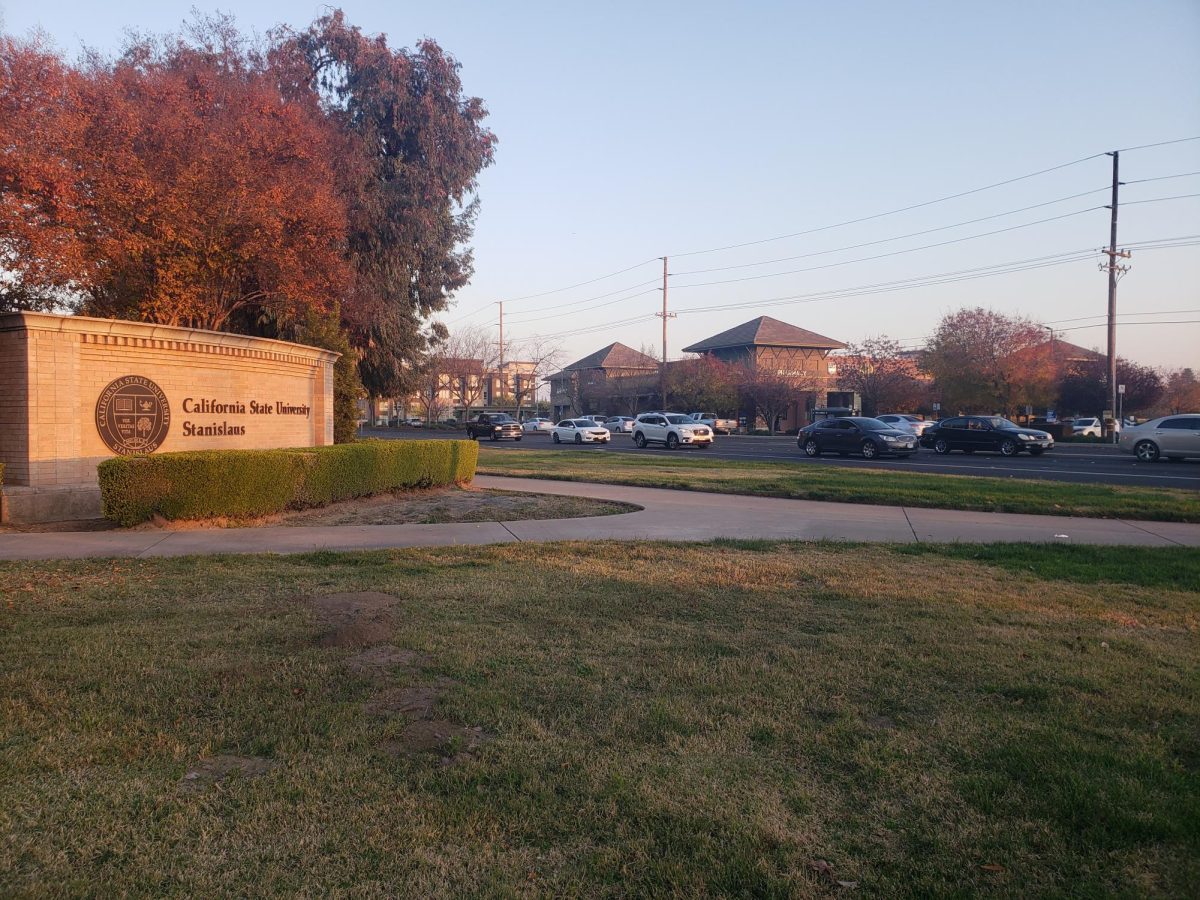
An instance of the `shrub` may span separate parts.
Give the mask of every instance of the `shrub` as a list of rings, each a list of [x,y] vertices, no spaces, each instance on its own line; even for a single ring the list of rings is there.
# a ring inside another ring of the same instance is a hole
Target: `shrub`
[[[158,516],[171,520],[223,517],[254,517],[400,489],[469,482],[474,476],[479,446],[473,441],[369,441],[315,448],[256,450],[215,450],[118,457],[102,462],[98,468],[104,516],[128,527]]]

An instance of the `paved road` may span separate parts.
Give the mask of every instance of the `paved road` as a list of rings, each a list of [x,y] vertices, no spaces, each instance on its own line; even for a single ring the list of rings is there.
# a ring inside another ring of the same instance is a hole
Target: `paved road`
[[[1200,524],[1168,523],[895,507],[742,496],[615,485],[479,476],[474,482],[480,487],[626,501],[642,507],[639,511],[620,515],[566,519],[422,525],[374,525],[236,528],[172,531],[118,531],[71,533],[0,534],[0,560],[106,557],[145,557],[238,553],[290,553],[527,542],[622,540],[703,541],[721,537],[914,543],[1023,541],[1084,544],[1200,547]]]
[[[1051,480],[1080,483],[1181,488],[1200,490],[1200,460],[1145,464],[1109,445],[1060,445],[1037,459],[1025,454],[1009,460],[991,452],[969,455],[956,452],[944,457],[924,449],[905,460],[883,459],[869,462],[855,457],[822,456],[820,463],[859,467],[973,476]],[[756,461],[784,461],[803,465],[814,464],[797,447],[795,437],[718,436],[712,449],[705,451],[684,448],[675,452],[653,446],[639,450],[628,436],[615,436],[609,445],[553,445],[548,434],[526,435],[522,441],[484,442],[484,446],[512,452],[548,449],[566,453],[624,453],[716,457],[724,459]],[[462,436],[461,432],[423,432],[418,429],[367,429],[365,435],[389,439],[423,439]]]

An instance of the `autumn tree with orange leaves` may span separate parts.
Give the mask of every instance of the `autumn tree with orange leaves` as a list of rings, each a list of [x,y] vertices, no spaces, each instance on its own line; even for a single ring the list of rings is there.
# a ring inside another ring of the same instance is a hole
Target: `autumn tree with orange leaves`
[[[0,309],[49,309],[62,304],[73,286],[90,283],[91,268],[80,234],[87,222],[86,182],[79,176],[88,119],[85,108],[86,79],[37,41],[19,41],[0,34],[0,176]]]
[[[456,61],[428,39],[412,50],[391,48],[384,36],[365,35],[335,10],[302,32],[278,28],[264,44],[245,39],[227,16],[196,20],[176,36],[134,39],[115,60],[92,55],[74,67],[42,44],[0,37],[0,295],[0,309],[55,309],[292,339],[329,332],[321,319],[332,319],[351,341],[358,370],[373,397],[406,391],[431,343],[446,336],[433,318],[473,274],[469,242],[477,213],[476,176],[492,160],[495,138],[484,126],[483,102],[463,94]]]
[[[303,98],[284,100],[262,56],[248,50],[227,22],[220,20],[195,26],[188,40],[136,41],[113,63],[92,59],[83,70],[72,71],[40,47],[6,42],[3,48],[6,98],[0,132],[19,153],[5,164],[3,185],[5,225],[30,208],[43,214],[8,234],[17,236],[5,249],[5,265],[25,291],[45,297],[52,288],[72,292],[75,309],[90,314],[212,329],[239,330],[235,318],[299,320],[310,311],[331,312],[351,284],[345,255],[346,203],[335,177],[335,159],[344,145],[316,105]],[[28,68],[43,65],[48,75],[28,80]]]

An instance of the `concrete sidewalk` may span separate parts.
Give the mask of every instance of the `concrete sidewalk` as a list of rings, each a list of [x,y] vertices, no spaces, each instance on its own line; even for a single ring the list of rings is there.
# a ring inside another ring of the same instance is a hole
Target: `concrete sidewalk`
[[[239,528],[184,531],[163,531],[0,534],[0,560],[32,560],[62,558],[174,556],[233,553],[289,553],[570,540],[652,540],[701,541],[717,538],[818,539],[872,542],[1009,542],[1014,541],[1200,547],[1200,525],[957,511],[765,498],[601,484],[479,476],[474,483],[480,487],[623,501],[643,506],[641,511],[623,515],[566,519],[464,524]]]

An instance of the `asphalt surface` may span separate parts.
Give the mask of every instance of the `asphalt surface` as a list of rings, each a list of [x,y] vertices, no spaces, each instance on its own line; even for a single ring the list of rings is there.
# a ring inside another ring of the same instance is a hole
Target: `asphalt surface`
[[[718,436],[710,450],[687,448],[671,451],[653,445],[642,450],[635,447],[629,435],[614,435],[609,445],[554,445],[548,433],[526,434],[522,441],[483,441],[481,445],[507,452],[550,450],[566,453],[625,453],[794,463],[798,465],[820,464],[957,475],[1046,480],[1080,483],[1177,488],[1200,490],[1200,461],[1142,463],[1112,446],[1060,444],[1040,457],[1023,454],[1011,459],[992,453],[938,455],[924,448],[906,459],[879,459],[874,461],[828,454],[816,460],[808,459],[796,445],[796,437],[780,436],[772,437],[736,435]],[[466,436],[463,432],[381,428],[363,430],[364,436],[388,439],[443,439]]]

